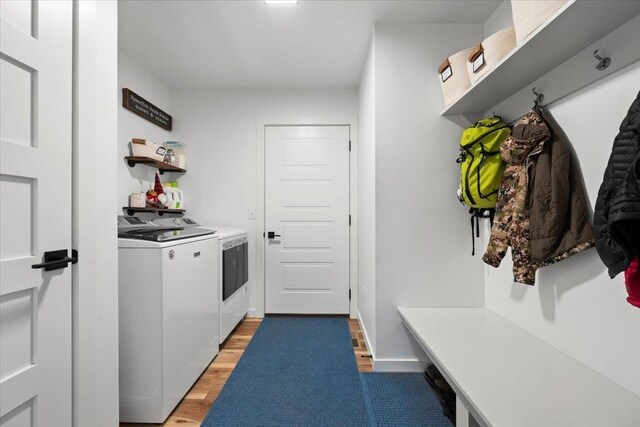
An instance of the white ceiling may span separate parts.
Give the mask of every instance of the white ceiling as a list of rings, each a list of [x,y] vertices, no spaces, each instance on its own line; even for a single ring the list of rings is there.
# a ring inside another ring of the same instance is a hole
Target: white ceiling
[[[501,2],[500,0],[397,1],[300,0],[298,6],[266,5],[263,0],[191,1],[170,0],[160,1],[136,0],[121,0],[119,4],[119,46],[123,51],[170,88],[269,87],[288,88],[311,87],[353,88],[357,85],[375,23],[443,22],[484,22]]]

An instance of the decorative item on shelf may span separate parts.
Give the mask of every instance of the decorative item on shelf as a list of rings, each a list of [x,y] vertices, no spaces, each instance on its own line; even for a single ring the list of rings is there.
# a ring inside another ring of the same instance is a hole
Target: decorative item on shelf
[[[154,189],[158,194],[162,194],[163,192],[163,187],[158,174],[156,172],[154,182]]]
[[[450,56],[439,66],[438,71],[441,86],[445,103],[448,106],[460,98],[471,85],[469,75],[466,70],[466,65],[467,59],[473,50],[473,48],[469,48],[456,53]]]
[[[146,196],[146,207],[157,208],[158,206],[158,194],[155,190],[151,189],[147,191]]]
[[[162,145],[169,150],[173,150],[175,156],[175,160],[171,164],[175,165],[183,169],[185,168],[185,144],[181,142],[175,141],[167,141]]]
[[[168,198],[166,194],[164,193],[158,195],[158,203],[160,207],[165,208],[170,208],[168,205]]]
[[[160,181],[159,175],[156,173],[155,175],[154,186],[147,191],[146,196],[146,207],[157,208],[161,209],[163,208],[167,208],[167,197],[164,193],[162,185]]]
[[[467,70],[472,84],[481,78],[485,73],[489,71],[516,47],[516,39],[514,27],[509,27],[493,34],[488,37],[481,43],[473,49],[473,52],[469,55],[467,63]]]
[[[511,0],[512,15],[514,24],[517,41],[518,46],[523,44],[530,35],[539,27],[546,22],[559,10],[567,3],[567,0]]]
[[[170,164],[171,165],[175,165],[176,163],[176,157],[174,153],[173,149],[167,149],[166,153],[164,157],[164,163]]]
[[[144,208],[146,205],[146,197],[145,193],[141,192],[136,192],[138,193],[131,193],[129,197],[129,207],[140,208]]]
[[[150,141],[144,139],[138,138],[133,138],[131,141],[131,148],[132,156],[146,157],[158,161],[163,161],[166,152],[166,148],[158,145]]]

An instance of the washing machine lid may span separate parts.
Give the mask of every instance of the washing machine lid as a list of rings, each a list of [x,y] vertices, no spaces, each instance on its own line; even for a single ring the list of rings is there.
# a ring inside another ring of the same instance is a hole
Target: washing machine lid
[[[182,227],[168,228],[158,227],[160,228],[123,230],[118,233],[118,238],[123,238],[141,240],[145,240],[157,242],[164,242],[189,238],[206,235],[214,234],[215,230],[193,227],[184,228]]]
[[[210,229],[215,230],[217,234],[219,239],[221,240],[233,237],[242,236],[248,235],[246,230],[231,227],[221,226],[212,226],[206,225],[206,227]]]

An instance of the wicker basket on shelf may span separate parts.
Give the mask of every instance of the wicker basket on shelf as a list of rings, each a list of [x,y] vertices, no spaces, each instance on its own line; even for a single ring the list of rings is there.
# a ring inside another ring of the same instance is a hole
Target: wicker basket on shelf
[[[495,33],[486,38],[483,42],[474,48],[473,52],[469,55],[467,63],[467,69],[471,83],[474,84],[483,75],[490,70],[506,56],[516,47],[515,29],[511,27]]]
[[[516,35],[518,45],[522,44],[527,38],[531,34],[541,25],[548,21],[550,17],[558,11],[568,0],[512,0],[511,3],[513,19]]]
[[[466,69],[467,58],[473,50],[473,48],[469,48],[456,53],[450,56],[442,63],[438,69],[438,74],[443,94],[445,105],[448,106],[460,98],[460,97],[471,85],[470,79]]]

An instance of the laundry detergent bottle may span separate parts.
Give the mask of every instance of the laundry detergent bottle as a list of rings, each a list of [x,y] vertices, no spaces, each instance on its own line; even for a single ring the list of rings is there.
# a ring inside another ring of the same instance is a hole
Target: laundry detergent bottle
[[[175,206],[177,206],[176,201],[176,196],[171,182],[165,182],[163,185],[163,190],[167,198],[167,208],[172,209],[179,209]]]
[[[178,188],[178,182],[173,182],[172,184],[172,188],[173,192],[174,192],[177,209],[185,209],[184,196],[183,192],[182,190]]]

